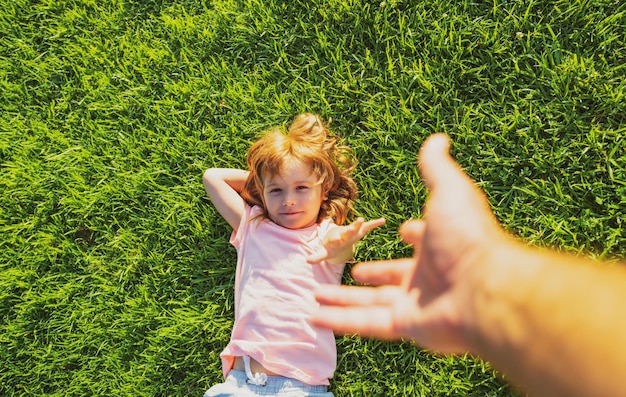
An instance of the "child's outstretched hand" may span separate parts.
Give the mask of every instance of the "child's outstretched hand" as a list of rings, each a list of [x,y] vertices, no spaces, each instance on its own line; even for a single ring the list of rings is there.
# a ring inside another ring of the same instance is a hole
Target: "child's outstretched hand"
[[[344,263],[352,258],[355,244],[361,239],[370,231],[385,224],[386,220],[382,218],[365,222],[363,218],[359,217],[356,221],[349,225],[343,226],[338,226],[330,230],[324,239],[322,248],[308,257],[307,262],[311,264],[315,264],[325,260],[333,264]]]

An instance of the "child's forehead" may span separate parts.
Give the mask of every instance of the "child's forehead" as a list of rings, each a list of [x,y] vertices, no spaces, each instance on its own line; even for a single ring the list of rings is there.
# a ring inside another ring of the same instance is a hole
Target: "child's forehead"
[[[302,173],[303,172],[311,174],[311,170],[311,166],[301,160],[293,157],[287,157],[283,159],[283,160],[278,171],[281,174]]]
[[[293,179],[293,178],[317,180],[319,179],[319,175],[314,174],[311,166],[299,159],[290,157],[284,159],[275,169],[270,171],[268,175],[264,175],[264,179],[268,183],[276,179]]]

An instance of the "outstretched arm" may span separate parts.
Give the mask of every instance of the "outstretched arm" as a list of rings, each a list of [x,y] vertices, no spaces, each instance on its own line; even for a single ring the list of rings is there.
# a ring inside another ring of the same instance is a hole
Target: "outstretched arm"
[[[244,201],[240,195],[249,172],[239,169],[217,168],[210,168],[205,171],[203,175],[203,184],[207,193],[217,210],[232,228],[236,231],[243,215],[245,207]]]
[[[343,226],[336,226],[329,231],[324,238],[322,249],[309,257],[307,261],[312,264],[318,263],[325,259],[332,264],[336,264],[345,263],[353,257],[355,244],[363,238],[367,233],[375,228],[382,226],[386,220],[382,218],[365,222],[363,218],[359,217],[356,221],[349,225]]]
[[[505,233],[496,221],[484,195],[448,154],[449,142],[445,136],[438,134],[429,138],[420,152],[420,169],[430,193],[423,220],[406,222],[399,231],[404,241],[414,246],[413,258],[359,264],[353,268],[353,276],[357,281],[378,287],[323,286],[316,295],[323,306],[313,321],[316,325],[332,328],[341,333],[353,333],[387,339],[408,338],[431,350],[447,353],[470,352],[488,361],[524,390],[534,396],[626,396],[626,384],[621,377],[626,371],[626,271],[623,266],[607,266],[572,256],[529,247]]]

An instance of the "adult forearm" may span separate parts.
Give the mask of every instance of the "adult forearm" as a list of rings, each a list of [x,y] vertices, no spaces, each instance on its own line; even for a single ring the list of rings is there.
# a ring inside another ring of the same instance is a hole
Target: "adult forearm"
[[[621,378],[626,372],[626,310],[619,309],[626,306],[626,270],[621,266],[611,267],[568,255],[525,247],[513,242],[495,250],[491,258],[477,274],[472,302],[470,335],[473,352],[490,362],[511,380],[532,396],[626,396],[626,382]]]

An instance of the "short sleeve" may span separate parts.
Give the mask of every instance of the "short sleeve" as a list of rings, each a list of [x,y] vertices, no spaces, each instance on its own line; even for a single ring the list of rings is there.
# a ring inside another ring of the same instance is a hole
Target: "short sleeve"
[[[250,227],[250,219],[256,216],[261,215],[262,211],[260,207],[256,206],[252,207],[246,204],[243,216],[242,216],[239,224],[237,230],[232,232],[229,242],[236,248],[238,248],[242,241],[244,236],[247,234]]]

